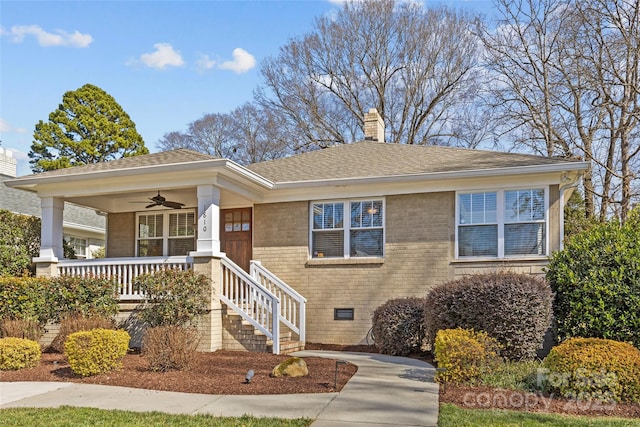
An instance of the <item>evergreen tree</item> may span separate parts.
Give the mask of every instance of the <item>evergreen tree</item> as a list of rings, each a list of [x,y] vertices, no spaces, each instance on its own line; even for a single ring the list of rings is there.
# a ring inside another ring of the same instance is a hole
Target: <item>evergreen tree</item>
[[[113,160],[119,158],[149,153],[141,136],[135,128],[135,124],[113,97],[97,86],[87,84],[74,91],[69,91],[64,94],[62,102],[56,110],[50,113],[48,122],[39,121],[35,127],[34,138],[29,155],[33,172],[40,172],[80,165]]]

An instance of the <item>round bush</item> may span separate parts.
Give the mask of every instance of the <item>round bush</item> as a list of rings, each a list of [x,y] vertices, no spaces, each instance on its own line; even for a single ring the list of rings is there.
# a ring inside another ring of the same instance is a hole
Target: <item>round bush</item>
[[[568,398],[576,398],[586,400],[623,401],[640,403],[640,350],[627,343],[604,339],[594,338],[572,338],[553,348],[543,362],[543,366],[548,370],[546,383],[550,392],[557,393]]]
[[[596,225],[583,232],[577,234],[567,241],[563,250],[555,253],[548,264],[547,279],[555,293],[554,312],[558,327],[558,335],[561,340],[573,337],[596,337],[632,343],[636,348],[640,346],[640,208],[636,208],[631,213],[625,224],[621,225],[615,221]]]
[[[71,370],[78,375],[85,376],[95,375],[122,367],[122,361],[128,350],[128,346],[130,338],[129,334],[123,330],[93,329],[94,330],[76,332],[69,335],[64,345],[64,350],[70,365]]]
[[[146,305],[140,315],[141,319],[151,327],[164,326],[177,326],[194,325],[199,315],[206,312],[209,306],[209,301],[211,297],[211,280],[204,275],[199,274],[192,270],[183,271],[176,269],[168,269],[138,276],[134,279],[134,284],[145,296]]]
[[[38,365],[41,357],[41,350],[39,344],[34,341],[26,339],[13,337],[9,337],[0,339],[0,370],[15,370],[34,367]]]
[[[426,296],[425,313],[425,324],[428,343],[433,344],[438,331],[444,329],[462,328],[486,331],[488,335],[496,339],[501,344],[501,356],[511,360],[521,360],[535,358],[538,349],[542,347],[545,333],[549,328],[552,317],[552,305],[553,295],[549,286],[542,278],[536,276],[511,273],[494,273],[481,275],[468,276],[436,287]]]
[[[390,300],[377,308],[372,316],[373,332],[376,347],[383,353],[391,355],[405,356],[421,349],[424,337],[424,298],[400,298]]]
[[[436,375],[436,381],[444,383],[448,382],[459,383],[471,383],[479,377],[483,369],[491,366],[499,361],[498,354],[499,345],[497,341],[489,336],[484,332],[476,332],[470,329],[457,328],[440,330],[436,335],[434,346],[434,357],[439,369]]]
[[[83,331],[89,331],[95,329],[115,329],[115,323],[114,319],[97,315],[93,316],[87,316],[80,314],[71,314],[61,318],[59,332],[47,349],[59,353],[64,353],[64,345],[69,335],[76,332]]]

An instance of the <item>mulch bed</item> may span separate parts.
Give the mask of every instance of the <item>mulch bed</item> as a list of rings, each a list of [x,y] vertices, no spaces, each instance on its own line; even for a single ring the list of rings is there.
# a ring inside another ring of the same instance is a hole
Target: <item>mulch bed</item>
[[[270,374],[274,367],[289,357],[264,353],[218,351],[211,353],[197,353],[194,366],[187,371],[152,372],[143,356],[135,353],[126,355],[121,369],[107,373],[83,378],[73,373],[63,354],[43,353],[40,365],[35,368],[0,372],[0,381],[56,381],[86,383],[180,392],[212,394],[246,395],[269,394],[318,393],[340,391],[357,370],[354,364],[337,365],[335,360],[314,357],[304,358],[309,370],[309,376],[295,378],[283,377],[271,379]],[[245,383],[246,374],[251,368],[255,374],[249,385]],[[337,387],[333,388],[337,367]]]
[[[79,377],[72,372],[63,354],[44,353],[38,367],[16,371],[0,371],[0,381],[62,381],[120,386],[168,391],[213,394],[248,395],[269,394],[320,393],[339,391],[358,370],[354,364],[337,365],[336,360],[310,357],[304,358],[309,368],[309,376],[298,378],[271,378],[270,373],[277,364],[289,357],[266,353],[218,351],[211,353],[198,353],[193,367],[186,371],[152,372],[143,356],[136,352],[127,355],[120,370],[85,378]],[[440,387],[440,403],[451,403],[464,408],[475,409],[499,409],[590,416],[611,416],[629,418],[640,418],[640,404],[609,404],[561,399],[555,399],[539,394],[485,387],[470,387],[447,385]],[[349,346],[309,343],[305,347],[310,350],[317,350],[378,353],[376,347],[363,345]],[[430,353],[419,353],[410,356],[435,365]],[[246,372],[254,369],[255,375],[250,384],[245,383]],[[337,371],[337,388],[333,387]]]

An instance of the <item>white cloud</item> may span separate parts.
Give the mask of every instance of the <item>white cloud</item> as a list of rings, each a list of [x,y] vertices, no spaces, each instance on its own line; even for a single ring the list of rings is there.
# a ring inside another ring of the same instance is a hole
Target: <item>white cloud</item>
[[[39,45],[44,47],[61,46],[66,46],[80,48],[88,47],[93,42],[93,37],[89,34],[83,34],[78,31],[71,33],[58,29],[53,33],[47,32],[37,25],[28,25],[26,26],[12,26],[10,30],[0,29],[0,34],[9,36],[14,43],[21,43],[26,36],[33,36],[37,41]]]
[[[255,67],[256,63],[255,57],[243,49],[241,48],[237,48],[232,51],[233,60],[224,62],[218,66],[219,68],[232,71],[239,74],[244,73]]]
[[[140,56],[140,62],[147,66],[158,70],[162,70],[169,66],[179,67],[185,64],[180,52],[175,50],[169,43],[157,43],[153,45],[156,50],[151,53],[145,53]]]
[[[11,125],[5,120],[0,118],[0,133],[16,133],[23,134],[27,133],[27,130],[23,128],[16,128]]]
[[[216,65],[216,61],[212,60],[208,55],[204,54],[200,54],[200,57],[196,63],[198,71],[204,71],[212,68]]]

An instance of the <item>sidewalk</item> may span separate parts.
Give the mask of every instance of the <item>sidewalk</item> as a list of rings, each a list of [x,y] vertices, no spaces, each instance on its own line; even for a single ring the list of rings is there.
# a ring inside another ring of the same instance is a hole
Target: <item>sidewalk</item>
[[[375,354],[319,351],[301,351],[293,354],[302,357],[324,357],[351,362],[358,366],[358,371],[339,393],[247,396],[192,394],[75,383],[46,383],[26,382],[0,383],[0,408],[19,407],[56,407],[64,405],[145,412],[154,411],[176,414],[205,414],[236,417],[248,414],[260,417],[298,418],[303,417],[314,419],[313,427],[342,426],[436,426],[438,417],[438,386],[433,380],[435,370],[430,364],[413,359]]]

